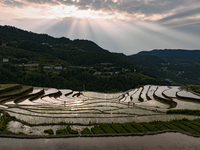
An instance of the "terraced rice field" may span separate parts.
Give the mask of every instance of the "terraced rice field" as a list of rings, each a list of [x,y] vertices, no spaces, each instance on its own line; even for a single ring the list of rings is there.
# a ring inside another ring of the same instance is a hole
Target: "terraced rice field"
[[[11,91],[2,92],[0,95],[0,109],[5,111],[11,116],[15,117],[18,121],[9,123],[9,129],[15,131],[12,128],[13,124],[17,126],[23,126],[23,123],[27,125],[40,125],[47,126],[42,128],[42,130],[52,125],[57,125],[56,130],[63,124],[80,125],[89,126],[93,124],[110,123],[120,123],[145,122],[147,123],[153,121],[168,121],[186,118],[190,120],[196,119],[200,116],[178,115],[166,114],[166,111],[170,109],[200,109],[200,103],[196,100],[200,99],[200,96],[194,94],[186,91],[182,91],[177,87],[172,87],[151,85],[147,85],[138,89],[134,89],[119,93],[102,93],[86,91],[73,91],[69,89],[59,89],[35,87],[28,89],[28,87],[12,89]],[[1,86],[0,90],[4,90],[11,87],[18,86],[16,85],[5,86]],[[116,125],[111,128],[118,128],[115,130],[122,130],[122,128]],[[175,107],[171,108],[171,102],[177,103]],[[21,94],[16,94],[18,90]]]

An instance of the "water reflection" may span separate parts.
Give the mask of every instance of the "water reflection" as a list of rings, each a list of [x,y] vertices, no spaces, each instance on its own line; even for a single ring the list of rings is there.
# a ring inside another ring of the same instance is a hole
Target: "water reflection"
[[[75,138],[67,138],[45,139],[22,139],[4,138],[0,138],[0,149],[5,150],[17,150],[26,149],[33,150],[31,149],[44,150],[62,150],[79,149],[90,150],[88,149],[97,150],[103,150],[101,149],[108,150],[106,149],[113,150],[130,150],[135,149],[139,150],[143,149],[146,150],[166,150],[171,149],[182,150],[186,150],[190,149],[191,150],[200,148],[200,142],[199,138],[197,138],[181,134],[182,133],[165,133],[163,134],[153,135],[139,136],[117,137],[103,137],[85,138],[81,137]]]

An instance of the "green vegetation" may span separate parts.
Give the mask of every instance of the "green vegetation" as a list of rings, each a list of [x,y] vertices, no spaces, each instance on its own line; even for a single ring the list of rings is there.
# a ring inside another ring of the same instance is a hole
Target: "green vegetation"
[[[0,59],[7,58],[9,59],[9,63],[0,63],[0,83],[16,83],[41,87],[50,87],[66,89],[70,88],[70,89],[78,91],[83,90],[83,86],[85,84],[86,90],[104,92],[112,92],[125,91],[134,88],[139,85],[153,84],[157,85],[166,84],[168,83],[154,76],[149,76],[149,74],[144,72],[138,67],[134,66],[130,63],[119,58],[112,53],[103,49],[91,41],[85,40],[71,40],[67,38],[54,38],[44,34],[37,34],[21,30],[14,27],[6,26],[0,26],[0,41],[7,44],[0,47]],[[62,66],[63,69],[59,70],[53,69],[44,69],[43,66]],[[101,75],[94,75],[95,72],[101,72]]]
[[[134,123],[135,124],[130,124],[139,131],[143,133],[149,132],[149,130],[141,125],[142,124],[138,124]]]
[[[174,125],[185,131],[196,134],[199,134],[199,132],[191,128],[186,126],[183,124],[181,123],[183,122],[173,122],[173,126]]]
[[[182,86],[181,88],[187,91],[192,91],[196,93],[200,94],[200,86],[195,85],[191,85],[189,86]]]
[[[9,92],[3,93],[5,94],[0,94],[0,97],[9,96],[13,96],[22,94],[27,91],[32,89],[32,86],[21,86],[21,88],[17,88],[16,90],[13,90]]]
[[[186,131],[187,132],[199,135],[200,133],[200,120],[188,121],[184,121],[184,119],[182,120],[177,120],[169,122],[160,122],[142,123],[134,123],[116,124],[102,124],[96,125],[90,130],[94,133],[93,134],[120,134],[137,133],[157,132],[159,131],[166,130]],[[88,128],[85,128],[81,133],[85,132],[85,135],[87,131],[89,133],[87,134],[92,134]]]
[[[200,128],[196,125],[193,124],[193,122],[182,121],[181,123],[186,126],[191,128],[199,132],[200,134]]]
[[[1,91],[6,89],[11,88],[18,86],[20,85],[18,84],[0,84],[0,89]]]
[[[200,114],[200,110],[196,110],[184,109],[179,109],[175,110],[176,109],[172,110],[168,110],[167,113],[168,114],[184,114],[191,115],[195,115],[199,116]]]
[[[91,130],[87,127],[82,130],[81,133],[82,134],[118,134],[141,133],[145,133],[156,132],[164,130],[168,130],[185,131],[193,134],[200,135],[200,120],[196,120],[190,121],[183,119],[181,120],[176,120],[168,122],[160,122],[140,123],[135,123],[115,124],[103,124],[95,125]],[[3,114],[5,115],[1,115],[0,126],[0,132],[7,133],[12,133],[7,131],[6,126],[10,119],[11,120],[15,118],[8,118],[11,117],[7,114]],[[59,129],[56,131],[56,135],[61,135],[74,134],[78,134],[78,131],[74,130],[70,128],[70,125],[68,125],[67,128]],[[53,130],[51,129],[47,129],[43,132],[50,135],[54,134]],[[25,134],[22,132],[20,132],[16,134]]]
[[[60,129],[56,130],[56,135],[64,135],[68,134],[66,128],[62,129]]]
[[[10,118],[9,114],[4,112],[0,110],[1,117],[0,118],[0,131],[5,131],[6,129],[6,127],[9,121],[9,116]]]
[[[162,130],[169,130],[169,128],[165,126],[161,123],[156,124],[154,125],[157,129]]]
[[[200,127],[200,122],[196,121],[192,121],[191,123],[198,127]]]
[[[142,124],[143,126],[144,127],[148,129],[149,131],[154,132],[159,131],[159,129],[154,126],[150,124]]]
[[[50,87],[60,89],[71,89],[75,91],[82,91],[84,89],[88,91],[113,92],[125,91],[148,84],[160,85],[169,85],[192,84],[190,83],[200,84],[199,75],[200,51],[166,50],[156,50],[148,52],[141,52],[135,55],[130,56],[126,56],[122,54],[115,54],[103,49],[93,42],[86,40],[71,40],[67,38],[54,38],[44,34],[37,34],[21,30],[14,27],[6,26],[0,26],[0,90],[1,104],[8,100],[6,97],[11,97],[16,100],[25,94],[24,92],[30,92],[31,86],[22,86],[19,84],[41,87]],[[162,130],[172,130],[185,131],[199,135],[199,130],[200,124],[199,120],[189,122],[186,120],[179,121],[175,120],[171,122],[137,123],[115,124],[99,124],[90,129],[86,128],[81,131],[82,134],[116,134],[139,133],[156,132]],[[12,118],[2,110],[0,121],[0,131],[6,133],[6,126]],[[166,114],[177,114],[200,115],[200,110],[169,110]],[[64,129],[58,129],[55,135],[78,134],[78,131],[74,130],[69,125]],[[185,87],[189,90],[199,93],[199,88],[196,84],[189,87]],[[59,123],[53,123],[59,125],[66,125],[67,121],[62,121]],[[50,128],[44,131],[49,134],[54,134]],[[139,96],[139,101],[143,102],[142,91]],[[8,58],[10,62],[2,62],[2,58]],[[62,66],[60,70],[50,67],[52,66]],[[176,103],[171,103],[171,107],[176,105]],[[61,93],[57,93],[55,96],[60,96]],[[14,106],[5,106],[9,108]],[[146,95],[147,99],[151,98]],[[43,66],[49,66],[47,68]],[[92,124],[90,120],[89,124]],[[49,122],[45,124],[51,124]]]
[[[6,127],[7,123],[4,118],[5,117],[1,116],[0,129],[0,131],[4,131]]]
[[[117,133],[130,133],[124,129],[123,126],[122,126],[118,124],[112,124],[110,125],[116,132]]]
[[[81,134],[92,134],[92,132],[88,129],[90,128],[84,128],[81,132]]]
[[[115,134],[116,132],[111,128],[109,124],[100,124],[99,127],[105,132],[103,133],[111,134]]]
[[[104,134],[103,130],[97,125],[95,125],[92,129],[91,127],[91,131],[95,134]]]
[[[16,133],[20,135],[25,135],[25,133],[21,132]]]
[[[184,129],[179,128],[179,127],[172,124],[168,122],[164,122],[163,125],[167,127],[168,129],[173,130],[179,130],[180,131]]]
[[[30,85],[40,87],[51,87],[59,89],[70,89],[74,90],[79,91],[83,90],[83,86],[85,84],[86,90],[103,92],[118,91],[124,91],[135,88],[139,84],[166,84],[161,81],[154,78],[149,77],[140,73],[130,73],[105,76],[99,76],[93,75],[94,71],[89,68],[75,68],[69,67],[64,70],[46,70],[41,67],[36,68],[32,68],[15,66],[11,64],[0,64],[0,83],[4,84],[13,83],[18,83],[24,85]]]
[[[160,77],[164,79],[173,85],[188,85],[194,83],[197,85],[200,85],[199,75],[200,73],[199,67],[200,59],[200,51],[198,50],[190,50],[170,49],[166,49],[162,50],[143,51],[133,55],[127,56],[122,55],[124,54],[117,54],[115,55],[122,59],[131,63],[136,66],[140,66],[142,70],[144,70],[150,76],[156,76]]]
[[[130,133],[139,133],[141,132],[132,126],[130,125],[132,124],[122,124],[123,127]]]
[[[46,133],[50,135],[53,135],[54,133],[55,132],[51,129],[47,129],[43,131],[45,132],[43,133]]]
[[[76,130],[71,129],[70,125],[67,126],[67,132],[68,130],[69,134],[78,134],[78,131]]]

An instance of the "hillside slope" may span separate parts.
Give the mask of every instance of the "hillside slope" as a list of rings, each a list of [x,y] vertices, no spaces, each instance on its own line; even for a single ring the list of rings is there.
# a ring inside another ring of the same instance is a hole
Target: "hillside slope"
[[[126,60],[120,58],[106,50],[103,49],[93,42],[86,40],[71,40],[67,38],[55,38],[45,34],[38,34],[7,26],[0,26],[0,59],[6,58],[9,59],[9,63],[0,63],[0,83],[17,83],[27,85],[46,87],[65,88],[75,90],[81,90],[85,89],[93,91],[109,92],[124,91],[137,87],[138,85],[153,84],[167,84],[166,82],[155,76],[151,76],[146,72],[143,71]],[[56,70],[54,66],[59,66],[63,69]]]
[[[199,66],[200,68],[200,50],[185,50],[177,49],[179,50],[173,49],[164,49],[166,50],[161,50],[143,51],[138,53],[138,54],[127,56],[123,56],[123,58],[121,54],[114,54],[117,56],[122,59],[131,63],[134,65],[139,66],[140,68],[169,81],[173,83],[174,84],[182,85],[183,84],[192,84],[197,85],[195,84],[200,84],[200,80],[199,76],[200,72]]]

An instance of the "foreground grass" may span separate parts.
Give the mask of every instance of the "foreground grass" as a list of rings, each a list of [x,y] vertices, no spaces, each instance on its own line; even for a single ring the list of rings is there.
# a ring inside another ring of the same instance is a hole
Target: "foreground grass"
[[[184,119],[182,120],[176,120],[169,122],[160,122],[142,123],[135,123],[117,124],[102,124],[96,125],[90,130],[89,128],[85,128],[81,133],[86,134],[136,134],[140,133],[141,134],[150,133],[154,133],[162,131],[172,131],[170,130],[177,131],[185,131],[196,135],[200,135],[200,120],[198,120],[188,121]]]
[[[160,122],[140,123],[134,123],[114,124],[102,124],[94,125],[91,129],[87,127],[83,129],[83,130],[79,132],[76,130],[71,129],[70,125],[67,125],[67,126],[63,128],[57,129],[55,133],[57,136],[61,135],[61,136],[65,135],[68,136],[74,134],[77,136],[87,135],[96,136],[100,135],[104,136],[121,135],[127,134],[125,135],[138,135],[153,134],[157,134],[161,132],[166,132],[170,131],[183,132],[191,133],[192,135],[196,135],[200,136],[200,120],[195,120],[189,121],[185,119],[181,120],[176,120],[168,122]],[[7,117],[10,117],[6,114],[5,114],[1,116],[0,127],[0,134],[8,133],[6,127],[7,123],[11,120],[8,121]],[[49,135],[53,135],[54,133],[52,129],[47,129],[43,132]],[[16,134],[14,133],[9,133],[12,134]],[[24,130],[20,131],[23,132],[23,131]]]
[[[167,113],[168,114],[184,114],[191,115],[200,116],[200,110],[196,110],[186,109],[176,109],[172,110],[168,110]]]

